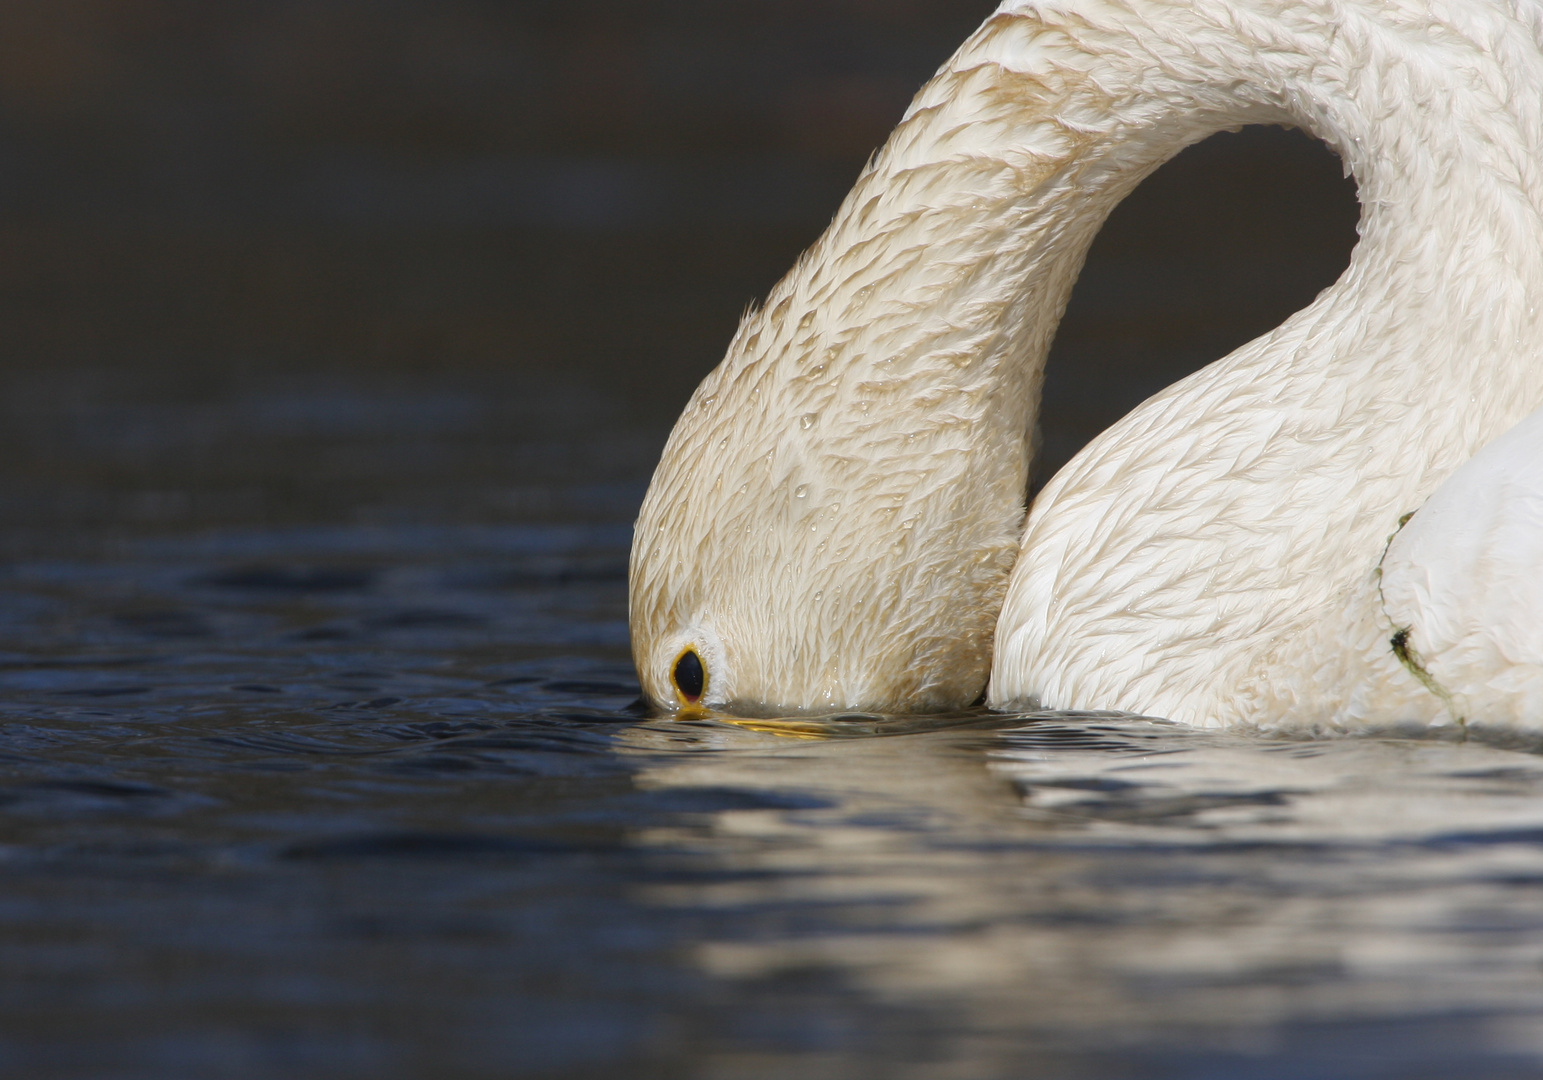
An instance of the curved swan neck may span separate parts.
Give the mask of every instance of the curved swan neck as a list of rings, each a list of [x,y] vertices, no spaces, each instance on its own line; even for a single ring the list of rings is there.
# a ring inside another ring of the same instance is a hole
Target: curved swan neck
[[[1502,7],[1460,6],[1442,17],[1427,4],[1368,3],[1096,2],[1033,3],[1008,0],[921,91],[887,145],[861,177],[826,234],[769,302],[818,310],[832,336],[858,332],[872,320],[894,317],[913,329],[898,342],[912,357],[929,346],[926,326],[985,314],[1017,345],[1033,379],[1088,245],[1110,209],[1155,168],[1184,147],[1220,130],[1253,122],[1301,126],[1336,148],[1357,182],[1363,208],[1361,260],[1373,255],[1423,262],[1433,278],[1481,260],[1529,264],[1541,241],[1538,173],[1543,163],[1543,77],[1536,45]]]
[[[1331,474],[1335,418],[1386,422],[1366,467],[1388,482],[1383,501],[1408,503],[1543,390],[1516,359],[1543,346],[1532,298],[1540,293],[1543,106],[1537,12],[1475,2],[1457,6],[1378,0],[1285,4],[1244,0],[1008,0],[923,90],[816,244],[741,327],[720,367],[704,381],[672,435],[639,519],[632,574],[632,619],[639,674],[655,700],[672,700],[659,675],[687,641],[725,658],[715,699],[795,707],[941,708],[974,700],[991,664],[993,630],[1018,550],[1033,415],[1050,340],[1093,236],[1113,206],[1174,152],[1216,131],[1249,123],[1298,124],[1335,146],[1356,176],[1363,205],[1362,240],[1342,280],[1279,329],[1218,365],[1260,385],[1294,372],[1303,385],[1275,389],[1320,395],[1303,446],[1320,446]],[[1438,426],[1423,464],[1405,468],[1397,459],[1419,423]],[[1419,403],[1460,398],[1470,407],[1435,416]],[[1065,483],[1065,469],[1036,502],[1036,515]],[[1112,478],[1088,474],[1089,492]]]

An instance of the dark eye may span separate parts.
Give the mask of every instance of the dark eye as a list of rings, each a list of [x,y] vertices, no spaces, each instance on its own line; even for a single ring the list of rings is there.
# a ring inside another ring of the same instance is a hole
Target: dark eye
[[[674,684],[681,697],[693,704],[699,700],[705,688],[706,679],[705,670],[695,649],[687,649],[676,661],[672,674]]]

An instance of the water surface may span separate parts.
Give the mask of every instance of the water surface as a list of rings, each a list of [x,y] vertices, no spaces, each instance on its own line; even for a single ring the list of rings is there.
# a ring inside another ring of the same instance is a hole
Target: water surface
[[[637,710],[624,621],[627,523],[652,451],[646,437],[605,432],[615,470],[581,485],[535,391],[439,407],[446,419],[404,432],[399,395],[331,386],[236,393],[172,407],[150,423],[132,402],[94,405],[83,425],[114,459],[139,446],[146,488],[69,465],[75,496],[32,497],[20,475],[6,487],[15,509],[0,600],[0,1071],[26,1077],[1281,1077],[1524,1077],[1543,1071],[1543,757],[1440,739],[1289,740],[1200,732],[1127,716],[975,713],[923,722],[858,715],[793,723],[654,719]],[[253,464],[247,503],[209,502],[241,443],[296,477],[284,487]],[[32,445],[84,455],[80,431],[40,420]],[[93,524],[93,513],[142,505],[153,508],[137,526]],[[227,463],[205,476],[199,453]]]
[[[1139,718],[971,715],[920,724],[867,716],[785,725],[663,721],[634,710],[623,583],[631,521],[668,424],[754,302],[814,238],[919,85],[994,5],[990,0],[834,4],[301,2],[206,5],[81,1],[0,9],[0,1074],[50,1078],[974,1078],[1531,1077],[1543,1074],[1543,829],[1537,757],[1483,746],[1367,739],[1312,744],[1189,732]],[[1302,135],[1250,128],[1181,153],[1115,211],[1090,253],[1047,370],[1036,486],[1084,441],[1153,391],[1273,326],[1335,279],[1355,238],[1356,205],[1334,156]]]

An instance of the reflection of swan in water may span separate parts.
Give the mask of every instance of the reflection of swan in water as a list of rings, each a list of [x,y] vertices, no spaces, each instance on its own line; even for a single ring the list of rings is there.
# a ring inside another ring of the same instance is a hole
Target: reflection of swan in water
[[[676,426],[639,519],[632,566],[632,632],[641,681],[654,701],[728,703],[742,708],[931,710],[969,704],[988,682],[990,703],[1134,709],[1195,723],[1326,723],[1458,717],[1543,722],[1543,456],[1543,416],[1534,416],[1454,476],[1453,471],[1543,403],[1543,12],[1486,0],[1277,4],[1263,0],[1008,0],[923,90],[821,238],[741,329]],[[1342,279],[1277,329],[1150,399],[1083,449],[1022,516],[1030,433],[1047,347],[1089,242],[1111,207],[1168,157],[1214,131],[1248,123],[1298,124],[1332,144],[1357,177],[1362,238]],[[1401,520],[1439,494],[1388,546]]]
[[[870,1075],[896,1044],[890,1027],[885,1047],[811,1039],[809,1016],[835,1017],[834,1030],[874,1030],[869,1008],[902,1008],[906,1033],[930,1032],[924,1076],[1152,1075],[1175,1047],[1187,1055],[1174,1074],[1255,1075],[1258,1060],[1204,1070],[1194,1065],[1214,1045],[1269,1045],[1273,1065],[1289,1044],[1360,1046],[1365,1058],[1401,1075],[1430,1066],[1419,1030],[1448,1016],[1472,1027],[1436,1029],[1471,1064],[1427,1067],[1425,1075],[1474,1075],[1473,1056],[1496,1042],[1529,1048],[1512,1072],[1537,1072],[1537,972],[1543,941],[1537,883],[1543,880],[1543,757],[1482,746],[1380,739],[1282,742],[1121,717],[993,717],[1000,728],[918,731],[896,738],[792,740],[706,723],[651,723],[617,731],[618,751],[654,808],[630,842],[669,872],[639,875],[642,902],[676,911],[692,931],[683,959],[716,978],[707,1014],[720,1001],[764,1021],[799,1000],[798,1051],[826,1055],[815,1068],[759,1068],[778,1075]],[[1064,1057],[1030,1069],[1011,1056],[1035,1045],[1080,1055],[1109,1052],[1112,1035],[1134,1050],[1128,1067],[1074,1067]],[[1332,1042],[1290,1034],[1290,1025],[1327,1023]],[[950,1072],[940,1061],[974,1062]]]

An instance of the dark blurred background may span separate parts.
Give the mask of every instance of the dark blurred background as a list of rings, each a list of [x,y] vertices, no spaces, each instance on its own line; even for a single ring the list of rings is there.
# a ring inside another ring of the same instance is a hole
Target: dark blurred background
[[[20,0],[0,4],[0,517],[11,549],[153,530],[302,521],[400,522],[630,516],[676,410],[721,353],[745,304],[761,296],[826,223],[847,187],[920,85],[994,5],[978,0],[523,0],[499,3],[446,0]],[[1338,276],[1354,239],[1355,195],[1332,154],[1300,133],[1252,129],[1212,139],[1170,163],[1119,209],[1098,241],[1057,342],[1047,386],[1041,480],[1084,441],[1148,394],[1278,322]]]

